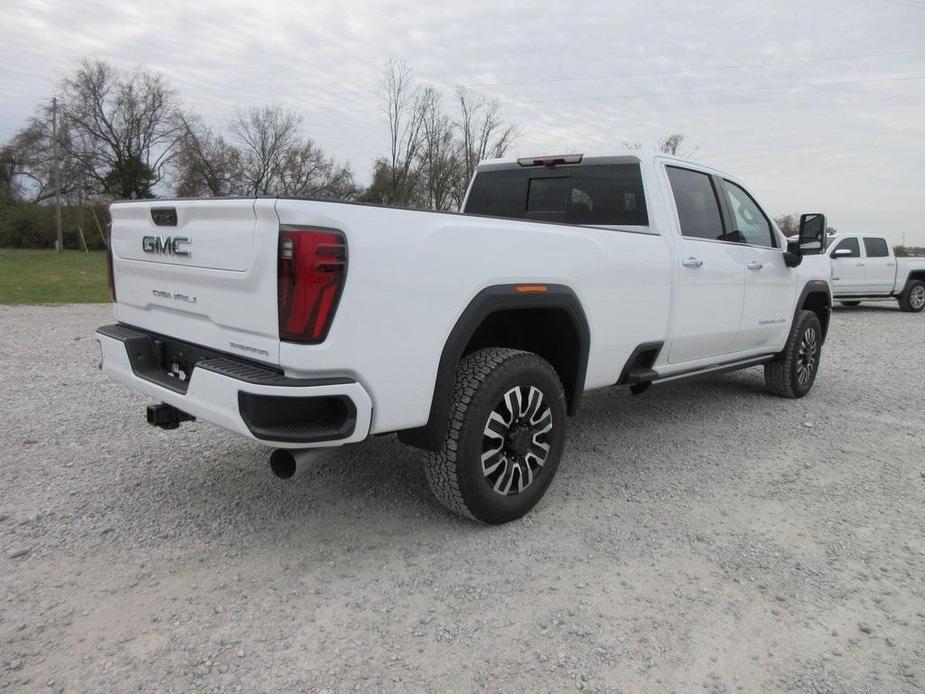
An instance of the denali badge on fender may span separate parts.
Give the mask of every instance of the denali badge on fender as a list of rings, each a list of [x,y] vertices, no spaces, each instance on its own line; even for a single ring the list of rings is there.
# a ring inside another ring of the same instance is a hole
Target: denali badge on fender
[[[192,243],[189,237],[176,237],[144,236],[142,240],[142,245],[144,252],[168,255],[183,256],[190,256],[190,250],[183,246],[188,246]]]

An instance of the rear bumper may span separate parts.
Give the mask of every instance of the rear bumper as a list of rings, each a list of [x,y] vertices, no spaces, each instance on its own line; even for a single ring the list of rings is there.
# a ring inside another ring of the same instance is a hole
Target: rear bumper
[[[363,386],[353,380],[342,378],[290,379],[266,368],[175,341],[170,347],[186,348],[194,356],[193,365],[184,381],[172,380],[152,362],[152,347],[158,336],[121,325],[99,327],[95,336],[101,351],[101,370],[135,390],[173,406],[191,415],[270,446],[288,448],[330,447],[364,440],[369,434],[372,410],[371,399]]]

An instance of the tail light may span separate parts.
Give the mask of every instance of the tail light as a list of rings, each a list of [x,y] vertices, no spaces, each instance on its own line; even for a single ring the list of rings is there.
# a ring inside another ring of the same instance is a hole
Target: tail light
[[[281,226],[279,237],[278,278],[278,300],[279,334],[281,340],[302,343],[319,343],[325,339],[337,307],[346,274],[347,256],[346,240],[341,232],[327,229],[316,229],[294,226]]]
[[[113,256],[111,244],[111,233],[112,225],[111,222],[106,225],[105,235],[105,239],[107,262],[107,274],[109,294],[112,302],[116,302],[116,293],[114,281]]]

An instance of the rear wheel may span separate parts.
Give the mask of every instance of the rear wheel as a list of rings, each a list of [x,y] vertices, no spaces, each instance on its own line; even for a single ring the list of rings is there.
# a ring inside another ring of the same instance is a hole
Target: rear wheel
[[[427,454],[425,473],[432,491],[440,502],[454,512],[491,524],[504,523],[523,516],[541,499],[557,471],[565,439],[566,404],[562,386],[556,373],[549,363],[535,354],[506,348],[486,348],[468,355],[459,365],[449,416],[448,433],[441,449]]]
[[[765,376],[766,384],[770,392],[783,397],[794,398],[801,398],[813,387],[821,356],[822,336],[821,324],[815,312],[801,309],[794,322],[785,349],[772,361],[765,364]]]
[[[861,301],[853,300],[851,301],[840,301],[839,303],[844,306],[854,307],[860,305]]]
[[[920,280],[913,280],[909,282],[899,298],[899,305],[902,311],[909,312],[921,312],[925,307],[925,283]]]

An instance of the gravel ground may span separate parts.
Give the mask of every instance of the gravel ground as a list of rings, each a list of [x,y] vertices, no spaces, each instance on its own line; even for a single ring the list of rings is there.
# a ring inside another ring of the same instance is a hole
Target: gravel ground
[[[590,394],[571,429],[565,457],[549,493],[529,517],[502,527],[484,527],[452,517],[428,496],[419,453],[389,437],[372,440],[326,459],[287,483],[272,477],[266,465],[267,450],[199,422],[165,433],[144,425],[144,400],[100,374],[92,330],[110,318],[107,306],[0,307],[0,691],[563,691],[918,691],[925,687],[925,387],[925,316],[900,314],[892,304],[837,310],[814,391],[800,402],[766,396],[760,368],[686,385],[656,387],[638,398],[621,389]]]

